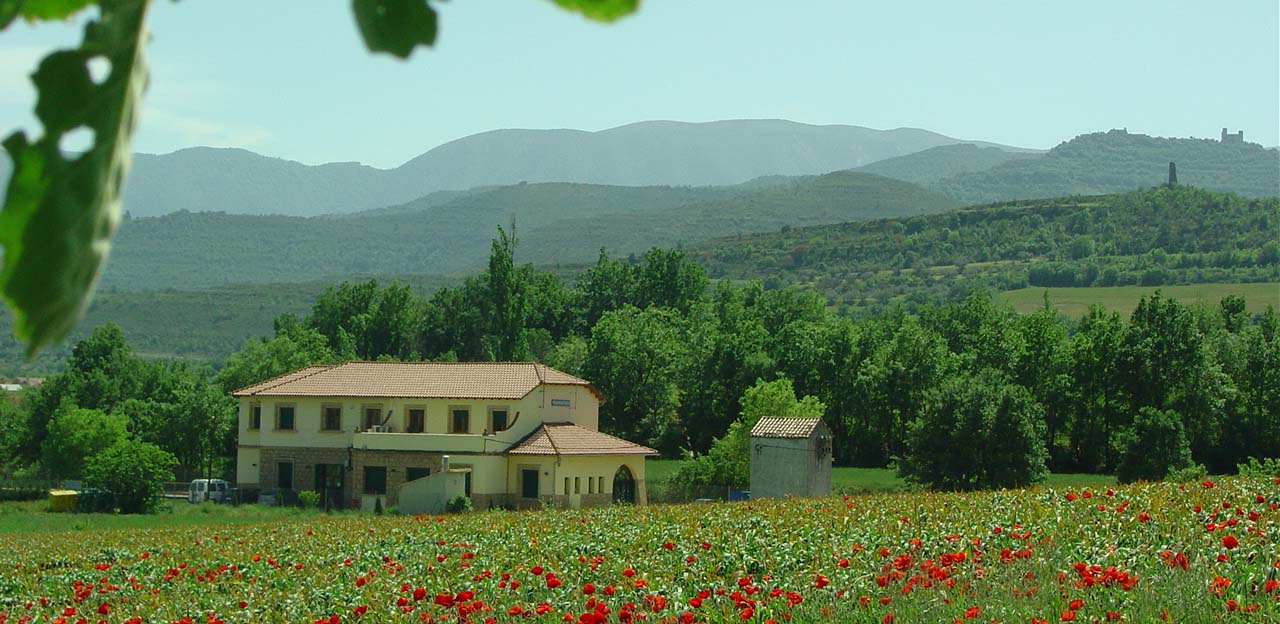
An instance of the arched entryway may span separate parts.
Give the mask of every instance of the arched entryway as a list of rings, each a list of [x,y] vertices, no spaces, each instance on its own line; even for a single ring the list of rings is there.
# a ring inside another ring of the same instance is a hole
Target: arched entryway
[[[623,503],[634,504],[636,501],[636,482],[632,473],[628,467],[623,464],[616,472],[613,478],[612,493],[612,499],[614,503]]]

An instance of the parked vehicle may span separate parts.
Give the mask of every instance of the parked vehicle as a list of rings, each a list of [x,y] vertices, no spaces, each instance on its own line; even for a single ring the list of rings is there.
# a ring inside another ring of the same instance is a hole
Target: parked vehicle
[[[233,489],[227,481],[219,479],[196,479],[190,482],[188,493],[188,498],[191,503],[200,503],[206,501],[212,501],[221,503],[232,502]]]
[[[261,505],[269,505],[274,506],[279,504],[278,496],[276,490],[271,489],[267,489],[259,492],[257,500],[257,503]]]

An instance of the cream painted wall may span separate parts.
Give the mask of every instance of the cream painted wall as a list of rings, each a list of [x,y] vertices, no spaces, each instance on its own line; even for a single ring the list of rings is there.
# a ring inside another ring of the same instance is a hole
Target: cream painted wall
[[[240,397],[239,402],[239,438],[241,446],[285,446],[315,448],[345,448],[352,445],[362,448],[396,450],[427,450],[481,452],[501,451],[529,435],[543,422],[571,422],[597,431],[599,400],[583,387],[543,385],[518,401],[485,401],[438,399],[372,399],[293,397]],[[384,418],[391,412],[387,424],[394,433],[359,433],[361,444],[355,444],[365,407],[380,407]],[[448,433],[449,411],[459,407],[470,409],[469,434]],[[489,436],[490,442],[481,443],[481,435],[491,427],[490,412],[494,408],[508,410],[508,429]],[[322,408],[329,405],[342,407],[341,425],[338,431],[321,431]],[[409,408],[425,408],[425,435],[407,433]],[[278,408],[292,405],[295,409],[294,430],[276,430]],[[249,429],[252,407],[256,404],[262,407],[261,430]],[[568,402],[568,407],[552,403]]]
[[[630,469],[635,480],[639,483],[645,479],[645,465],[643,456],[565,456],[558,459],[553,456],[518,456],[509,456],[507,491],[518,495],[522,487],[520,469],[536,467],[542,472],[539,487],[539,495],[559,495],[612,493],[613,478],[620,466],[625,465]],[[564,479],[568,479],[568,489]]]
[[[255,486],[259,483],[260,471],[259,465],[260,453],[259,448],[242,447],[237,450],[237,484],[242,485],[250,485]]]

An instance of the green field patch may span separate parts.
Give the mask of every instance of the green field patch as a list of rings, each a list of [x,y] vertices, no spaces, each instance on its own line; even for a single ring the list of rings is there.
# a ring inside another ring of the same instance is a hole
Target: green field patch
[[[1083,315],[1092,304],[1126,315],[1130,314],[1141,299],[1158,291],[1165,297],[1187,304],[1200,304],[1217,306],[1222,299],[1230,295],[1243,296],[1247,311],[1254,314],[1260,313],[1269,306],[1280,309],[1280,283],[1211,283],[1154,287],[1132,286],[1071,288],[1035,287],[1001,292],[996,295],[997,299],[1014,307],[1020,313],[1030,313],[1042,307],[1047,293],[1049,304],[1055,309],[1073,318]]]

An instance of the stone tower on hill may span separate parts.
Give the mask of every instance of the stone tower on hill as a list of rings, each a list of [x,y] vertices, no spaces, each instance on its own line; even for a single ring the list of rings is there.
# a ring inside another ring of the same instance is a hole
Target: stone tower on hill
[[[1240,130],[1235,133],[1229,133],[1227,128],[1223,127],[1221,134],[1221,143],[1226,144],[1244,144],[1244,137],[1243,130]]]

